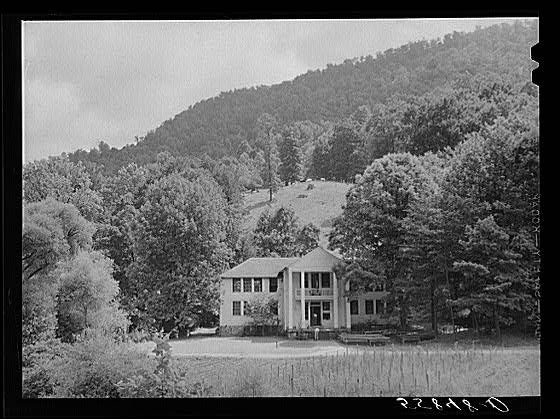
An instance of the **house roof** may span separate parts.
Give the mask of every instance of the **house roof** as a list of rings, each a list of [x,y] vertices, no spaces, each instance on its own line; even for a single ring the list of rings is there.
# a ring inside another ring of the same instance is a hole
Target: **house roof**
[[[312,271],[321,271],[330,270],[342,259],[335,254],[320,247],[317,248],[300,258],[296,257],[285,258],[279,257],[271,257],[251,258],[222,274],[220,278],[266,277],[275,277],[284,269],[289,266],[292,269],[303,271],[307,270]]]
[[[273,257],[266,257],[262,258],[251,258],[231,269],[221,275],[222,278],[262,277],[276,277],[284,268],[300,259],[296,257],[287,258]]]
[[[307,271],[305,270],[316,271],[332,270],[333,267],[342,260],[341,258],[321,247],[317,247],[312,251],[300,258],[289,266],[293,270]]]

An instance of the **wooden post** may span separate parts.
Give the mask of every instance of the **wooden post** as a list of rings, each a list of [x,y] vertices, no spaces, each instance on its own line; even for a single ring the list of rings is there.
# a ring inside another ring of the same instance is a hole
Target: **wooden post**
[[[305,278],[305,273],[303,270],[300,274],[300,281],[301,287],[300,285],[301,291],[301,327],[304,328],[305,324],[305,283],[304,276]]]
[[[289,330],[293,329],[293,286],[292,282],[293,276],[292,271],[289,267],[288,270],[288,328]]]
[[[334,301],[333,308],[334,324],[334,328],[337,329],[339,328],[338,309],[339,300],[338,299],[338,287],[337,278],[335,272],[332,273],[333,281],[333,297]]]
[[[350,285],[348,281],[347,281],[345,285],[346,294],[345,298],[346,318],[346,327],[349,331],[351,328],[351,317],[350,304],[350,300],[348,296],[348,292],[350,289]]]

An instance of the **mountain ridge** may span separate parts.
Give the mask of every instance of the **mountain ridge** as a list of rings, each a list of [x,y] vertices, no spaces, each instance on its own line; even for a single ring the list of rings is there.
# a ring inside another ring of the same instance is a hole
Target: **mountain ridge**
[[[479,74],[496,74],[507,77],[520,85],[530,80],[530,70],[536,66],[530,56],[530,48],[537,40],[537,22],[518,21],[512,24],[495,25],[469,32],[455,32],[437,40],[411,42],[376,54],[348,59],[339,64],[329,64],[323,69],[310,70],[290,80],[271,85],[244,87],[223,92],[213,97],[196,102],[150,131],[137,143],[116,150],[103,143],[89,152],[81,150],[69,154],[71,160],[99,163],[111,172],[128,163],[144,164],[153,161],[158,152],[167,151],[175,155],[208,155],[217,158],[227,155],[238,155],[241,144],[245,141],[253,144],[256,134],[255,125],[258,117],[266,112],[275,117],[280,125],[303,121],[317,123],[338,121],[348,116],[360,106],[365,105],[370,107],[399,95],[419,96],[444,87],[461,77],[469,77]]]

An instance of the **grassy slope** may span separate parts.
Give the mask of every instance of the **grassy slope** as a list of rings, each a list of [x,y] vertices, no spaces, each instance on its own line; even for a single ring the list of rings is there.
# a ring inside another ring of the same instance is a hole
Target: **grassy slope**
[[[270,208],[274,211],[281,206],[292,208],[295,212],[301,225],[309,223],[314,224],[321,229],[320,244],[326,246],[328,242],[328,234],[332,227],[333,219],[342,213],[342,207],[345,203],[345,194],[352,185],[342,183],[326,181],[313,181],[314,189],[307,190],[309,183],[297,183],[280,189],[274,196],[273,202],[270,204],[268,190],[262,189],[257,192],[247,194],[244,203],[247,213],[244,226],[253,230],[260,215],[266,208]],[[297,197],[306,194],[305,198]]]

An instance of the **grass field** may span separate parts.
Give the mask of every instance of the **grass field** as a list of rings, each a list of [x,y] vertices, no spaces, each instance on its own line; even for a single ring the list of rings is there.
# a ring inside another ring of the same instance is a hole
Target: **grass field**
[[[326,181],[315,181],[311,182],[297,183],[281,188],[274,196],[273,202],[269,202],[269,195],[268,190],[262,189],[256,192],[247,194],[244,200],[244,206],[247,211],[247,215],[245,219],[245,228],[254,228],[261,213],[268,208],[274,211],[281,206],[292,208],[302,224],[312,223],[321,229],[320,244],[326,247],[328,234],[332,227],[333,219],[342,213],[342,207],[345,203],[345,194],[352,185],[342,183]],[[313,189],[307,190],[309,183],[314,185]]]
[[[201,382],[208,390],[208,396],[225,397],[282,396],[353,396],[463,396],[497,396],[540,395],[540,353],[538,347],[525,348],[485,347],[443,347],[402,346],[381,348],[357,347],[348,348],[337,354],[298,358],[276,358],[272,359],[236,358],[194,356],[175,358],[174,362],[177,367],[186,371],[191,382]]]

